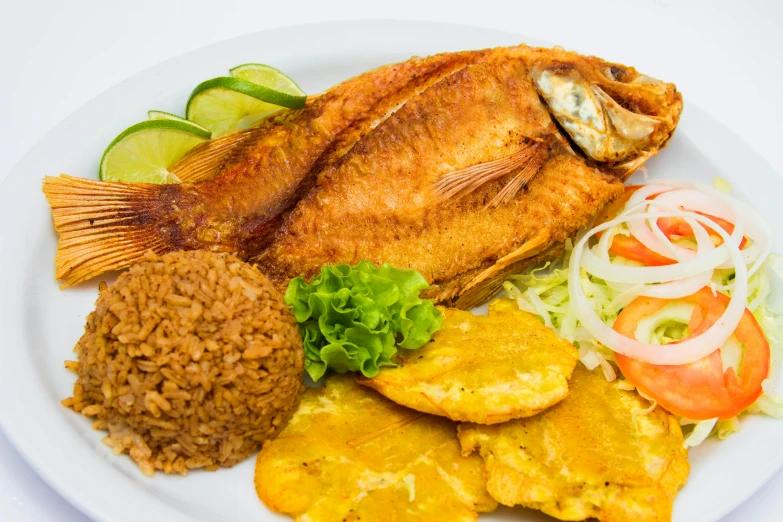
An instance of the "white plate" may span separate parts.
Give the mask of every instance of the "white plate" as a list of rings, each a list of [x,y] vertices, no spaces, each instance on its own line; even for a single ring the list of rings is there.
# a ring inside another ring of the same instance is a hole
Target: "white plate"
[[[132,522],[151,518],[173,522],[288,519],[270,513],[257,499],[253,486],[253,459],[218,473],[195,472],[186,478],[158,474],[152,479],[145,478],[127,456],[114,457],[100,442],[102,433],[91,430],[89,421],[59,405],[59,400],[71,394],[74,377],[62,365],[82,332],[85,317],[97,296],[95,282],[62,292],[53,279],[56,239],[47,205],[40,189],[42,176],[62,173],[94,178],[102,150],[120,130],[144,118],[149,108],[182,113],[191,88],[204,79],[223,74],[232,65],[249,62],[267,62],[292,75],[307,92],[316,92],[361,71],[413,55],[520,43],[543,44],[517,35],[461,26],[416,22],[379,22],[375,21],[298,26],[241,37],[183,55],[144,72],[112,88],[77,111],[44,137],[9,174],[0,194],[0,400],[0,419],[7,435],[39,474],[76,506],[99,521]],[[774,231],[783,228],[783,214],[780,209],[783,181],[766,162],[737,136],[688,101],[680,126],[669,147],[648,163],[651,176],[710,181],[717,174],[730,180],[737,193],[747,198],[763,214]],[[783,438],[783,423],[756,416],[743,421],[743,431],[724,442],[708,443],[690,452],[691,474],[675,505],[675,521],[714,521],[746,499],[783,465],[780,443]],[[534,520],[546,518],[530,511],[503,509],[481,520]]]

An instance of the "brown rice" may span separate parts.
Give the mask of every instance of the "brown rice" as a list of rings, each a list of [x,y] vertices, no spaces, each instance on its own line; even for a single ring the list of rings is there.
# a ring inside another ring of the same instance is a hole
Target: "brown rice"
[[[95,417],[93,428],[110,431],[104,442],[118,454],[127,451],[147,476],[157,470],[185,475],[189,469],[228,467],[240,462],[282,429],[296,407],[302,392],[303,345],[294,318],[275,288],[257,269],[233,256],[200,251],[170,253],[159,257],[149,252],[145,261],[133,267],[108,288],[102,283],[95,311],[88,316],[85,333],[74,349],[79,362],[67,361],[65,366],[79,373],[72,397],[62,401],[64,405],[87,416]]]

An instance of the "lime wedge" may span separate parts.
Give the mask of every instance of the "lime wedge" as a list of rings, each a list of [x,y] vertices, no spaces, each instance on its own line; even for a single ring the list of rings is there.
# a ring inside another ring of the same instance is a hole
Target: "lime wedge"
[[[140,182],[151,183],[177,183],[181,180],[167,170],[193,148],[209,139],[203,132],[194,132],[195,126],[189,122],[184,123],[173,119],[148,120],[131,126],[114,139],[106,149],[101,160],[99,175],[100,179],[106,181]]]
[[[230,69],[231,76],[242,79],[288,94],[299,96],[306,96],[306,93],[289,77],[277,69],[264,64],[248,63]]]
[[[183,118],[167,112],[154,110],[150,110],[148,113],[148,120],[168,120],[177,121],[192,126],[194,134],[201,135],[208,139],[211,138],[211,131],[202,126]]]
[[[188,102],[186,111],[187,119],[205,127],[211,131],[215,137],[251,127],[264,117],[278,110],[282,107],[295,109],[303,108],[307,96],[289,94],[239,78],[227,77],[219,77],[204,82],[195,88]]]

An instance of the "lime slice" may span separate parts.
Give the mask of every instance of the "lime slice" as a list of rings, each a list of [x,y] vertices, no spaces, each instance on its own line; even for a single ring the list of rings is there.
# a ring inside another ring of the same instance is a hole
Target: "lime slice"
[[[114,139],[106,149],[101,160],[99,176],[102,181],[114,181],[156,183],[177,183],[181,180],[167,170],[193,148],[209,139],[202,133],[195,133],[193,123],[167,119],[145,121],[131,126]]]
[[[150,110],[148,113],[148,120],[168,120],[177,121],[192,126],[194,134],[201,135],[208,139],[211,138],[211,131],[202,126],[183,118],[167,112],[154,110]]]
[[[306,96],[306,93],[289,77],[277,69],[264,64],[248,63],[232,68],[230,71],[231,76],[242,79],[288,94],[299,96]]]
[[[194,89],[188,102],[186,111],[187,119],[205,127],[211,131],[215,137],[251,127],[264,117],[278,110],[282,107],[296,109],[303,107],[307,96],[289,94],[239,78],[227,77],[219,77],[203,82]]]

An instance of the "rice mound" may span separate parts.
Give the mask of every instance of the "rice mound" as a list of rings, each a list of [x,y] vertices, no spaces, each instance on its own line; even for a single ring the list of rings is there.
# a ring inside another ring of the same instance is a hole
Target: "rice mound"
[[[229,467],[243,460],[284,427],[299,402],[302,393],[303,347],[296,321],[278,291],[259,270],[231,255],[190,250],[163,255],[147,254],[146,259],[121,275],[112,286],[101,285],[95,311],[88,316],[84,334],[74,349],[79,362],[67,361],[65,366],[79,373],[72,396],[61,403],[84,415],[96,418],[92,428],[110,431],[103,441],[117,453],[128,452],[147,476],[158,470],[185,475],[189,469]]]

